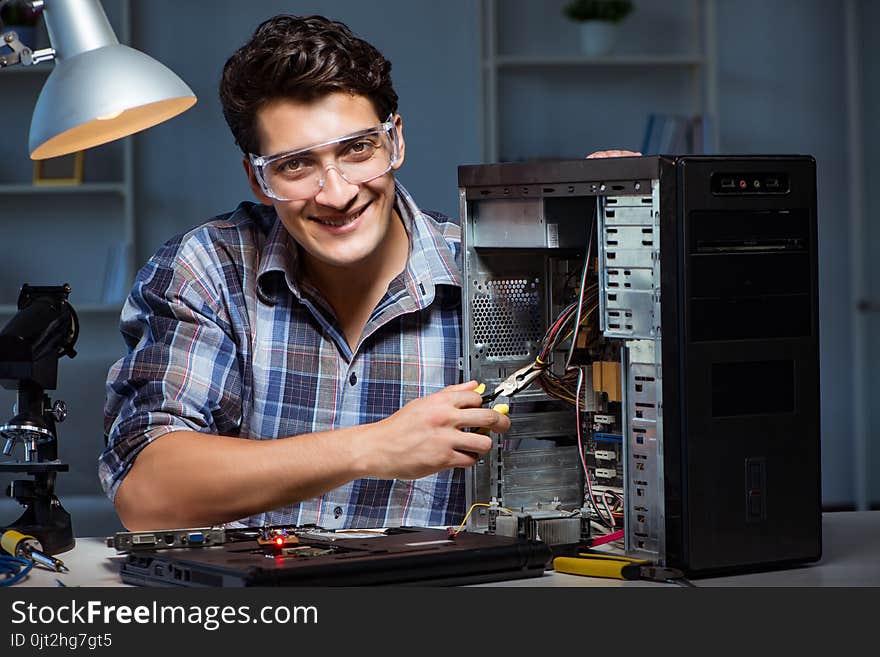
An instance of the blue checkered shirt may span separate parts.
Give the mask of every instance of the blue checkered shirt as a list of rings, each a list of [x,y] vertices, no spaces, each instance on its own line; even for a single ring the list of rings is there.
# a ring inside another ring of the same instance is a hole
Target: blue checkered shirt
[[[353,353],[332,310],[316,289],[297,279],[297,248],[271,207],[244,202],[231,214],[220,216],[166,243],[139,273],[122,312],[121,331],[130,351],[109,370],[105,414],[107,447],[99,459],[99,474],[106,493],[112,499],[141,449],[169,431],[188,430],[258,440],[268,440],[370,423],[389,416],[409,401],[459,382],[461,281],[459,272],[460,228],[444,216],[420,211],[406,190],[397,183],[396,206],[410,237],[410,253],[406,268],[393,281],[368,320],[360,343]],[[313,499],[240,520],[245,525],[314,523],[327,528],[454,524],[460,522],[464,512],[463,470],[456,469],[415,480],[359,479]]]

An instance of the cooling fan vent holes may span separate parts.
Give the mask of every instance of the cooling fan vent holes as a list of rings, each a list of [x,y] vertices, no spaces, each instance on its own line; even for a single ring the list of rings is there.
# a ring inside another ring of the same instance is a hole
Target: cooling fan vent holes
[[[483,358],[511,358],[528,356],[531,349],[540,342],[543,335],[541,318],[539,278],[488,280],[482,283],[476,282],[477,292],[473,297],[474,340]]]

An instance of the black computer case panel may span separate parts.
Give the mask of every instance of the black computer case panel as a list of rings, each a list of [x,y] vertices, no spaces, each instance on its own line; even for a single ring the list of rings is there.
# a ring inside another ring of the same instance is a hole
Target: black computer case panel
[[[676,228],[667,231],[676,259],[663,258],[670,275],[664,282],[665,449],[667,506],[667,561],[695,574],[817,560],[821,553],[817,236],[815,162],[809,157],[680,158],[666,164],[663,172],[675,181],[675,194],[663,217]]]

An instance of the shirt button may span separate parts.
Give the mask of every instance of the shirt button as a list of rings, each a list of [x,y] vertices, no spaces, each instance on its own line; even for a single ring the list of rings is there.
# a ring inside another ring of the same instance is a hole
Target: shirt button
[[[339,518],[343,515],[343,511],[342,507],[338,506],[336,506],[333,510],[333,515],[335,519]]]
[[[350,385],[354,386],[357,382],[357,377],[355,373],[354,372],[350,375],[349,379]]]

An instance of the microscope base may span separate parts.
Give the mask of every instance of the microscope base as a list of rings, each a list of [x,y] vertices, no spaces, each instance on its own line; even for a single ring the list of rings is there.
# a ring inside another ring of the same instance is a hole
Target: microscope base
[[[70,515],[64,508],[54,493],[54,485],[55,473],[69,470],[68,464],[59,462],[26,463],[14,461],[12,462],[0,462],[0,472],[22,472],[34,476],[33,480],[15,480],[7,488],[7,494],[26,508],[20,517],[6,527],[34,537],[41,543],[44,553],[52,555],[68,551],[76,545]]]

